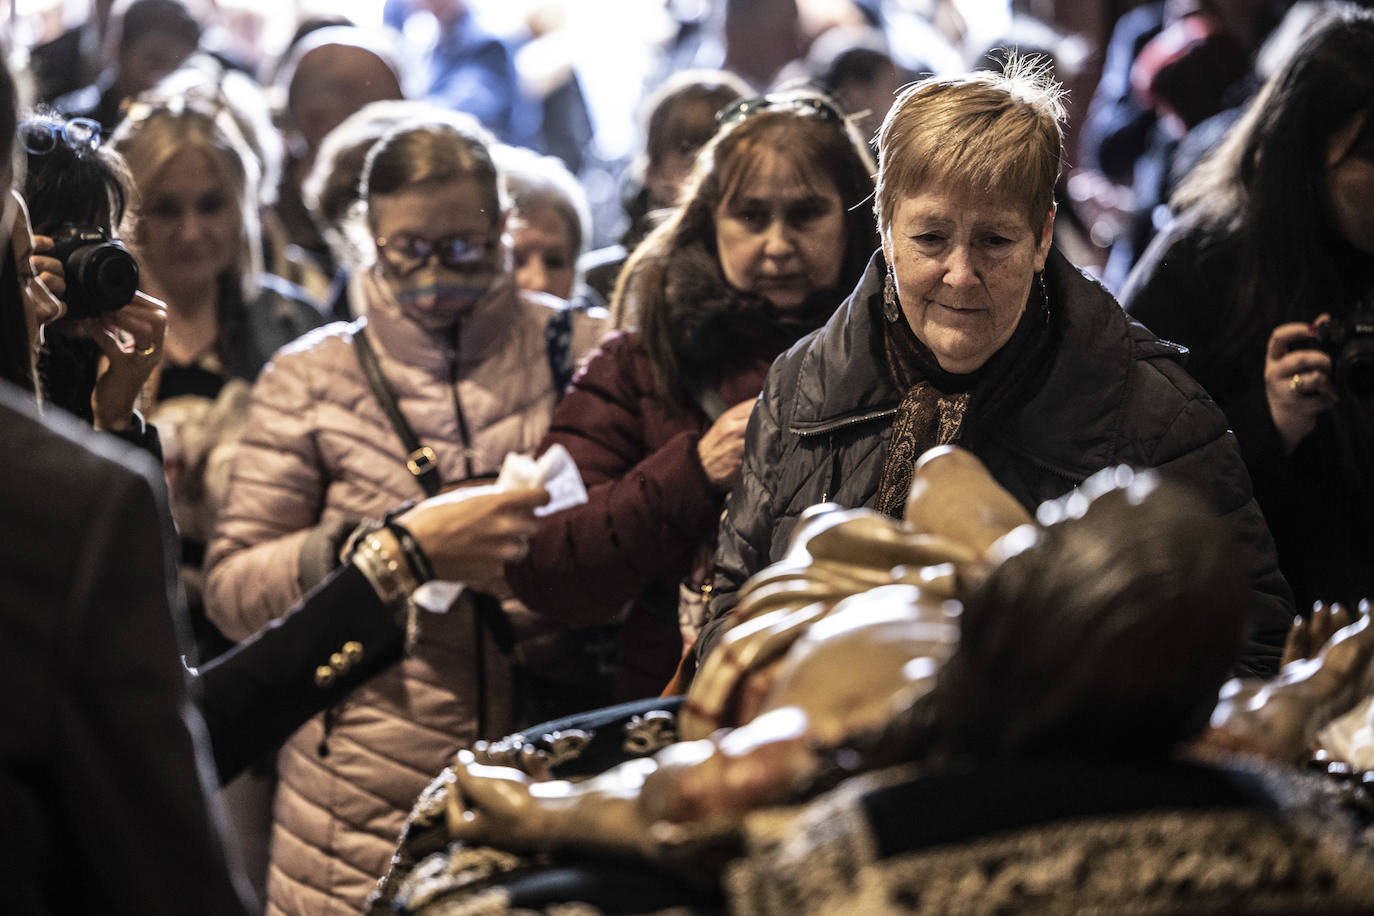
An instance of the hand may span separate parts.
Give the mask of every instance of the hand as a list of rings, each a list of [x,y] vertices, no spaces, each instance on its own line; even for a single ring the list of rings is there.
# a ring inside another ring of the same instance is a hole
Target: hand
[[[1329,355],[1318,349],[1293,349],[1314,336],[1316,326],[1296,322],[1279,325],[1269,337],[1264,372],[1265,390],[1271,417],[1284,443],[1285,451],[1291,453],[1303,439],[1315,428],[1317,417],[1335,404],[1339,398],[1331,380],[1332,363]],[[1318,318],[1316,325],[1330,318],[1325,314]]]
[[[454,782],[449,788],[445,814],[450,838],[473,844],[495,844],[510,850],[547,850],[570,847],[611,850],[624,854],[651,854],[654,844],[640,799],[648,778],[659,769],[655,758],[630,759],[587,780],[575,783],[563,780],[537,781],[513,767],[480,765],[471,751],[459,750],[453,766]]]
[[[472,844],[495,843],[514,849],[537,849],[552,845],[552,823],[557,811],[565,806],[553,799],[541,800],[534,798],[530,790],[532,779],[523,772],[509,767],[479,764],[471,751],[459,750],[453,768],[455,782],[449,788],[447,819],[450,838]],[[562,782],[543,785],[545,791],[556,786],[566,791],[558,793],[565,796],[572,785]]]
[[[104,358],[91,399],[95,428],[103,430],[121,430],[129,425],[136,400],[152,372],[160,362],[167,321],[167,308],[164,302],[137,291],[129,304],[115,311],[83,320],[80,324],[81,331],[99,346]]]
[[[33,252],[31,260],[35,274],[52,293],[60,299],[65,295],[66,289],[63,261],[45,254],[54,248],[53,240],[49,236],[33,234]]]
[[[500,596],[508,593],[504,570],[505,564],[522,559],[538,523],[533,514],[534,509],[549,502],[549,494],[542,488],[500,491],[491,486],[455,489],[428,499],[402,514],[397,520],[413,535],[428,558],[438,579],[461,582],[476,590]]]
[[[1309,617],[1296,618],[1286,640],[1280,664],[1281,668],[1292,662],[1315,657],[1335,633],[1359,619],[1361,615],[1338,603],[1328,606],[1320,602],[1315,604]]]
[[[711,485],[719,491],[725,492],[732,488],[738,479],[742,462],[746,427],[756,401],[750,400],[733,406],[720,415],[698,442],[697,453],[703,469]]]

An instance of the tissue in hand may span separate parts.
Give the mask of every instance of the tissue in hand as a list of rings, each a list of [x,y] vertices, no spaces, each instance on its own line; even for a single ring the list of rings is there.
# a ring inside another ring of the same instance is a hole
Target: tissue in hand
[[[538,517],[587,502],[587,495],[580,474],[571,456],[563,446],[555,444],[537,460],[523,454],[509,453],[504,461],[495,486],[499,491],[542,486],[550,493],[550,502],[534,511]],[[411,597],[417,606],[434,613],[444,613],[465,589],[463,583],[436,581],[424,582]]]
[[[540,517],[587,502],[587,495],[580,474],[571,456],[562,445],[554,444],[537,460],[525,455],[510,452],[503,463],[496,485],[498,489],[511,489],[543,486],[550,494],[550,502],[534,511]]]

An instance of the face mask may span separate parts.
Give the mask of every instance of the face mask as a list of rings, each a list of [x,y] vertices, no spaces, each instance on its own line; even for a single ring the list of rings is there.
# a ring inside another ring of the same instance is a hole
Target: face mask
[[[461,274],[440,268],[423,270],[412,276],[404,278],[388,277],[378,270],[378,279],[405,316],[422,327],[433,332],[447,331],[493,291],[498,277],[496,273],[477,274]]]

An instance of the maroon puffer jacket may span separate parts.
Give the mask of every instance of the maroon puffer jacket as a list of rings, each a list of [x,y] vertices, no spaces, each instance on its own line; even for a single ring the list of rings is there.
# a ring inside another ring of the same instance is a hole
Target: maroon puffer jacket
[[[557,443],[566,447],[576,462],[588,490],[588,503],[548,516],[532,543],[529,557],[508,575],[519,598],[531,609],[573,625],[609,623],[626,614],[616,688],[617,700],[658,694],[672,676],[683,651],[677,617],[678,583],[689,574],[699,545],[713,543],[724,498],[709,485],[695,448],[710,423],[700,408],[687,414],[669,407],[654,391],[648,355],[637,332],[621,331],[606,337],[555,411],[540,452]],[[762,359],[730,375],[717,387],[727,405],[758,397],[769,362]]]

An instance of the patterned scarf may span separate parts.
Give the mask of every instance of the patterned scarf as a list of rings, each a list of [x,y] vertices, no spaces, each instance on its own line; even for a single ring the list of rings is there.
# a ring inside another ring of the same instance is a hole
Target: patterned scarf
[[[873,320],[883,328],[884,360],[893,383],[904,393],[895,415],[873,508],[891,517],[902,519],[917,459],[932,447],[957,443],[971,445],[991,425],[991,421],[1024,404],[1037,387],[1043,371],[1048,368],[1051,333],[1051,315],[1048,298],[1038,282],[1034,284],[1026,307],[1012,337],[981,368],[966,374],[949,373],[940,368],[932,352],[914,334],[903,314],[893,323],[883,319],[876,296]]]

